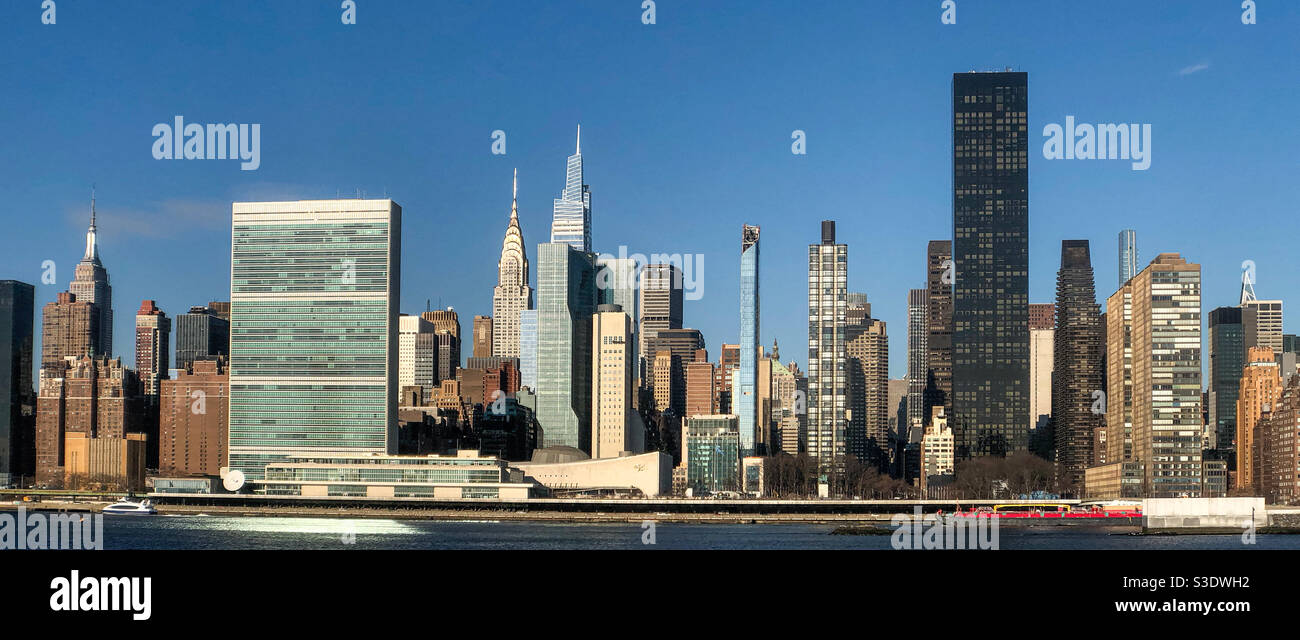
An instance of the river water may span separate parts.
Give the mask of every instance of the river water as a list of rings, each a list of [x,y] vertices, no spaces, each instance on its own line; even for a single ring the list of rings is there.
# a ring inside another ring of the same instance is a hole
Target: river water
[[[362,549],[409,550],[426,549],[543,550],[628,549],[767,550],[790,549],[891,549],[890,535],[831,535],[834,525],[792,524],[702,524],[654,523],[653,530],[638,523],[547,523],[527,521],[454,521],[285,517],[160,515],[156,516],[106,516],[104,549],[162,549],[185,550],[226,549]],[[1133,527],[1041,526],[1005,526],[998,528],[999,549],[1300,549],[1300,535],[1255,535],[1253,544],[1243,544],[1243,535],[1126,536]]]

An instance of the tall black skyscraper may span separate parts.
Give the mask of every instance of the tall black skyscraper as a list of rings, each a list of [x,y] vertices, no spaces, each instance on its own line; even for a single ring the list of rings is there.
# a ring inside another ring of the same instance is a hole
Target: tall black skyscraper
[[[953,258],[954,262],[953,339],[953,421],[958,459],[1028,449],[1029,414],[1028,243],[1029,216],[1028,191],[1027,73],[1020,72],[953,74]]]
[[[34,286],[13,280],[0,280],[0,487],[18,481],[19,476],[33,476],[35,471],[35,393],[33,383]]]
[[[1052,410],[1058,478],[1064,486],[1082,490],[1085,469],[1093,463],[1094,430],[1104,425],[1104,413],[1093,413],[1094,392],[1104,390],[1102,360],[1104,336],[1100,306],[1096,299],[1094,278],[1088,240],[1063,240],[1061,251],[1061,265],[1058,271],[1054,344]]]
[[[208,307],[196,306],[190,308],[189,313],[176,315],[176,351],[175,368],[183,370],[195,360],[204,360],[215,359],[216,355],[229,355],[229,343],[230,323]]]

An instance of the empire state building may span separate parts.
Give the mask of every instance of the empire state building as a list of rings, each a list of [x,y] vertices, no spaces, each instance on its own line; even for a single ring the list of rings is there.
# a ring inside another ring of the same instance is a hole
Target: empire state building
[[[102,264],[98,250],[96,220],[95,199],[92,193],[92,202],[89,228],[87,232],[85,254],[74,270],[74,278],[68,288],[77,300],[96,304],[100,308],[99,339],[99,352],[94,355],[111,356],[113,328],[112,293],[107,271]]]

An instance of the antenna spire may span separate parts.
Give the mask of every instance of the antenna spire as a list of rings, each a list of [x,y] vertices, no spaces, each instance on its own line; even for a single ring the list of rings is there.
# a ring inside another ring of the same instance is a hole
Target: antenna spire
[[[96,188],[94,184],[92,184],[92,201],[90,223],[90,228],[93,229],[95,228],[96,220]]]
[[[517,168],[514,168],[514,174],[512,192],[512,208],[511,215],[512,219],[517,218]]]
[[[579,123],[577,126],[577,141],[575,154],[581,154],[581,147],[580,143],[581,137],[581,126]]]

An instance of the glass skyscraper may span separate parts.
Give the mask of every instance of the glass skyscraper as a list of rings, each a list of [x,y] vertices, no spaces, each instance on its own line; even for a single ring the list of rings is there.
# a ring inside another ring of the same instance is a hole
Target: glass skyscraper
[[[537,331],[537,421],[543,431],[545,446],[570,446],[590,453],[591,404],[592,320],[597,304],[595,255],[575,249],[567,243],[543,243],[538,246]]]
[[[1136,243],[1136,230],[1127,229],[1120,232],[1118,238],[1118,286],[1122,286],[1141,270],[1138,264],[1138,253]]]
[[[537,383],[538,313],[535,309],[519,311],[519,349],[521,385],[535,391]]]
[[[0,486],[8,485],[20,476],[35,474],[35,420],[36,398],[33,386],[34,286],[14,280],[0,280]]]
[[[243,472],[248,480],[261,480],[266,465],[294,454],[339,453],[395,453],[396,431],[401,207],[389,199],[234,203],[232,239],[229,434],[230,467]]]
[[[759,422],[756,390],[758,347],[760,339],[759,311],[760,307],[759,286],[759,240],[760,230],[759,226],[743,225],[740,270],[740,350],[739,391],[734,395],[740,403],[732,408],[739,418],[740,445],[744,456],[755,455],[757,443],[765,443],[767,438],[757,432],[767,420]],[[763,451],[756,452],[761,455],[767,453]]]
[[[554,200],[551,243],[567,243],[580,252],[590,252],[592,247],[591,212],[591,199],[589,186],[583,183],[583,164],[580,146],[580,126],[579,129],[575,153],[568,158],[566,170],[566,182],[560,198]]]
[[[1028,237],[1029,227],[1027,97],[1027,74],[1022,72],[958,73],[953,76],[953,252],[954,270],[952,390],[953,424],[957,459],[983,455],[1000,455],[1029,448],[1029,412]]]

